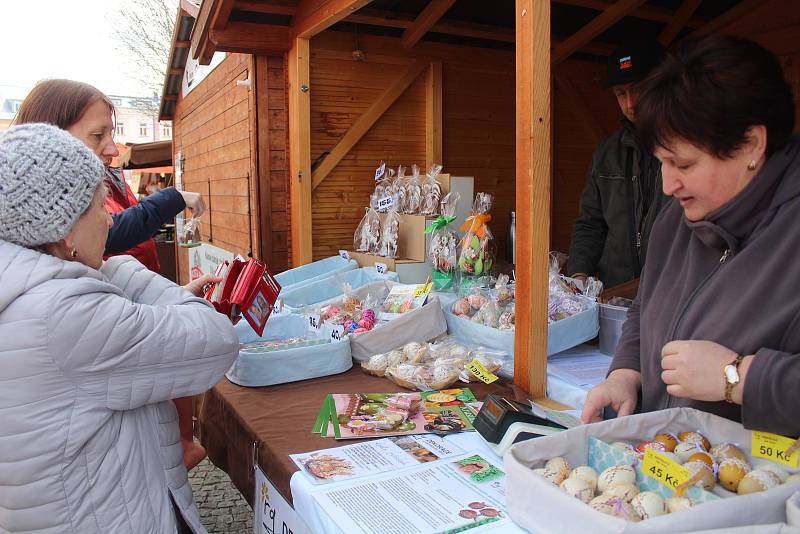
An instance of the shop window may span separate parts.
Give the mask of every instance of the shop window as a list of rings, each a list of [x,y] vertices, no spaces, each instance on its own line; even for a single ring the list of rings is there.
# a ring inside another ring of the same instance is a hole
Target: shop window
[[[142,137],[148,137],[149,133],[148,124],[143,122],[141,124],[140,122],[139,136]]]
[[[117,122],[115,128],[115,135],[122,136],[126,135],[125,134],[124,122]]]

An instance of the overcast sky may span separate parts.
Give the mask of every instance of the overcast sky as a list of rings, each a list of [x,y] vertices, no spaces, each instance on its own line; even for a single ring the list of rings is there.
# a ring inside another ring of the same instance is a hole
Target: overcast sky
[[[90,83],[107,94],[139,96],[147,96],[149,91],[129,75],[132,68],[117,51],[110,22],[115,12],[121,8],[135,8],[136,0],[0,0],[0,19],[4,20],[0,34],[0,84],[30,88],[39,80],[46,78],[67,78]]]

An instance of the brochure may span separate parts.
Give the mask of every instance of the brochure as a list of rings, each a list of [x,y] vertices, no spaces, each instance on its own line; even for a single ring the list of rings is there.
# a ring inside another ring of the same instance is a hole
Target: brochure
[[[505,509],[505,474],[499,466],[477,453],[466,454],[410,467],[400,471],[361,481],[354,481],[315,491],[312,496],[341,531],[349,533],[400,532],[413,532],[421,534],[451,534],[468,531],[483,531],[511,524]]]
[[[322,484],[341,481],[369,475],[394,471],[402,468],[457,455],[463,452],[459,447],[445,441],[442,437],[428,434],[406,436],[398,436],[302,454],[289,455],[293,461],[313,484]]]
[[[446,390],[425,392],[334,394],[327,396],[313,429],[323,437],[332,435],[337,439],[346,439],[397,436],[428,433],[443,434],[474,430],[472,424],[476,414],[467,404],[477,402],[470,388],[456,388]]]

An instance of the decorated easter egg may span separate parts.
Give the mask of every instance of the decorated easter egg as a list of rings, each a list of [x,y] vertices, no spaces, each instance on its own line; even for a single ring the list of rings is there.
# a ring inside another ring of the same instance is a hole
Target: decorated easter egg
[[[715,462],[712,456],[708,453],[704,451],[698,451],[688,457],[687,462],[700,461],[707,464],[709,467],[713,468]]]
[[[687,462],[690,456],[697,452],[701,451],[703,449],[694,443],[684,442],[679,442],[676,446],[673,452],[680,459],[681,463]]]
[[[684,464],[684,467],[689,470],[691,476],[694,476],[698,473],[700,473],[700,481],[702,482],[703,488],[709,491],[714,488],[716,482],[713,469],[703,461],[690,461]]]
[[[607,488],[603,494],[621,498],[627,502],[630,502],[639,492],[639,488],[634,484],[625,483],[621,484],[616,484]]]
[[[664,499],[655,492],[646,491],[638,494],[631,499],[631,505],[638,515],[644,520],[669,513]]]
[[[717,464],[721,464],[725,459],[732,458],[737,458],[742,461],[747,462],[747,457],[741,449],[734,444],[730,443],[718,443],[711,448],[709,452],[712,456]]]
[[[598,478],[597,490],[601,493],[603,493],[611,486],[619,484],[634,484],[636,479],[636,473],[633,467],[629,465],[619,465],[610,467],[603,471]]]
[[[735,457],[723,459],[718,468],[718,478],[721,485],[727,490],[735,492],[738,490],[739,483],[750,470],[750,466],[744,461]]]
[[[674,434],[668,433],[658,433],[653,439],[653,441],[659,442],[664,446],[667,451],[672,452],[678,443],[678,439]]]
[[[588,482],[583,479],[575,477],[569,477],[560,484],[560,488],[567,494],[580,500],[585,503],[587,503],[593,498],[594,494],[593,490]]]
[[[559,484],[565,480],[569,475],[572,469],[572,467],[566,459],[562,457],[556,457],[549,460],[545,465],[545,469],[554,473],[556,473],[557,476],[555,484]]]
[[[770,472],[776,475],[780,479],[781,483],[785,483],[790,475],[788,472],[779,466],[773,463],[763,463],[756,465],[754,469],[759,470],[765,470]]]
[[[575,468],[570,474],[570,478],[574,478],[573,477],[582,479],[588,482],[593,492],[596,491],[597,486],[598,476],[597,472],[592,468],[588,466],[584,465]]]
[[[667,508],[670,513],[674,513],[689,509],[694,506],[694,502],[690,499],[684,496],[672,496],[665,501]]]
[[[700,433],[695,431],[690,431],[686,432],[682,432],[678,434],[679,441],[689,443],[695,443],[701,446],[704,450],[708,451],[710,448],[710,443],[707,438]]]
[[[770,471],[754,469],[746,474],[739,483],[737,490],[739,495],[754,493],[768,490],[781,484],[780,478],[775,474]]]

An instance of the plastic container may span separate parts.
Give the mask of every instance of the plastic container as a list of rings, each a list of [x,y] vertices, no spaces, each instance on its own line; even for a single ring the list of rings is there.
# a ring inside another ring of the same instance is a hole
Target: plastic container
[[[613,355],[620,338],[622,331],[622,326],[627,317],[628,308],[620,307],[607,304],[599,304],[599,324],[600,328],[599,335],[599,350],[605,354]]]
[[[288,290],[282,290],[279,298],[283,300],[284,307],[287,311],[301,313],[304,307],[321,303],[327,300],[333,299],[342,295],[341,283],[346,282],[354,290],[373,282],[382,280],[397,281],[398,277],[397,273],[389,271],[383,275],[379,275],[374,267],[365,267],[344,272],[334,276],[329,276],[306,284],[294,285]]]
[[[358,265],[356,261],[351,259],[345,259],[339,256],[333,256],[294,268],[275,275],[275,278],[281,286],[283,292],[332,276],[340,272],[344,272],[356,269]]]

